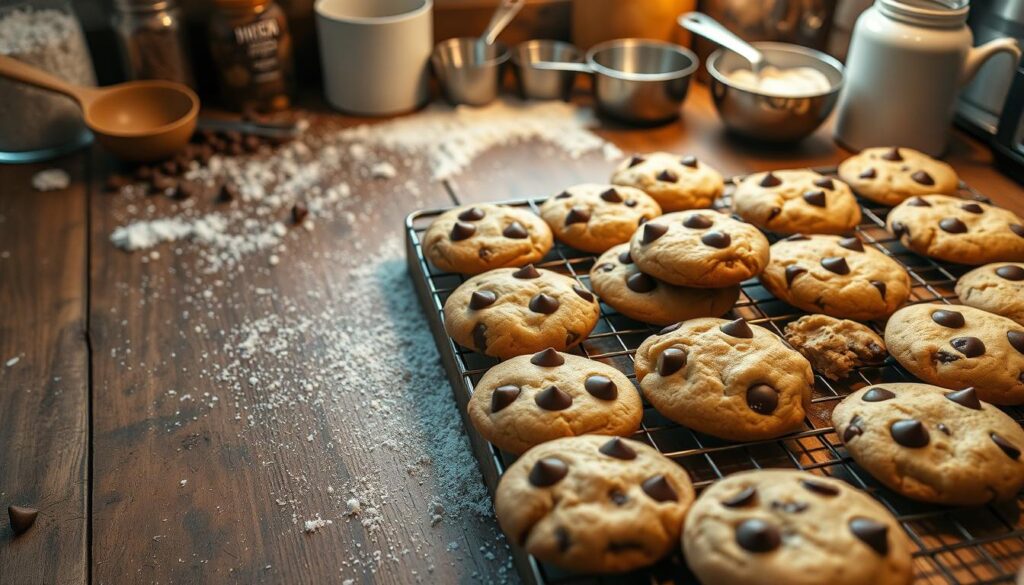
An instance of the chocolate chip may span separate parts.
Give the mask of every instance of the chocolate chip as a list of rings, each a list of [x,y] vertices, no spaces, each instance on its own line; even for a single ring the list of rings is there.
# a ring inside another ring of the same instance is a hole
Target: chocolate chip
[[[634,207],[638,204],[636,200],[629,199],[631,200],[626,200],[624,203],[625,206],[630,207]]]
[[[705,229],[711,227],[713,224],[712,220],[705,216],[700,214],[691,214],[684,219],[683,224],[685,227],[693,229]]]
[[[810,239],[810,238],[802,234],[798,233],[789,236],[783,239],[783,241],[806,241]]]
[[[571,197],[571,195],[568,191],[564,191],[559,194],[555,196],[555,199],[566,199]]]
[[[665,327],[659,331],[658,335],[664,335],[671,332],[678,330],[682,326],[682,322],[678,322]]]
[[[889,549],[888,538],[888,526],[873,520],[862,517],[856,517],[851,519],[848,526],[852,534],[871,548],[878,554],[883,556],[887,555]]]
[[[754,412],[763,415],[770,415],[778,407],[778,392],[771,386],[764,384],[757,384],[748,388],[746,395],[747,406]]]
[[[619,203],[623,201],[622,197],[619,194],[615,188],[610,188],[600,194],[600,198],[606,202]]]
[[[632,156],[629,163],[628,168],[631,168],[643,162],[644,162],[644,158],[640,156],[635,155],[633,156]]]
[[[609,492],[609,497],[616,505],[621,506],[625,505],[628,501],[628,496],[624,493],[618,490],[614,489]]]
[[[939,423],[937,426],[938,430],[948,436],[951,436],[951,432],[949,428],[943,423]]]
[[[533,279],[538,278],[541,276],[537,269],[532,264],[528,264],[512,273],[512,277],[519,279]]]
[[[551,314],[558,310],[560,304],[557,299],[549,295],[543,293],[539,293],[532,298],[529,303],[530,310],[536,313],[547,314]]]
[[[694,156],[691,155],[683,157],[679,162],[684,166],[692,168],[697,168],[698,164],[698,159]]]
[[[842,439],[845,444],[855,438],[863,433],[863,429],[861,425],[863,421],[860,416],[855,416],[845,430],[844,430]]]
[[[599,451],[603,454],[621,460],[631,460],[636,458],[637,454],[635,450],[631,447],[622,439],[618,437],[613,437],[599,447]]]
[[[20,536],[30,529],[34,524],[38,515],[38,510],[32,508],[12,505],[8,509],[10,519],[10,523],[15,536]]]
[[[586,391],[595,397],[602,400],[614,400],[617,396],[617,388],[615,383],[608,377],[601,375],[592,375],[586,378],[584,385]]]
[[[859,238],[855,237],[850,237],[846,238],[843,238],[838,241],[839,246],[854,251],[863,252],[864,248],[863,244]]]
[[[959,356],[945,352],[946,351],[939,350],[932,355],[932,360],[938,363],[951,363],[957,361],[961,359]]]
[[[580,338],[579,334],[573,331],[568,331],[566,335],[566,346],[569,347],[576,343],[576,341]]]
[[[588,290],[579,285],[573,285],[572,290],[579,296],[583,299],[588,302],[594,302],[594,295]]]
[[[455,223],[450,234],[451,241],[460,241],[468,238],[475,234],[476,230],[476,225],[469,223],[460,221]]]
[[[660,181],[665,182],[674,183],[678,181],[678,176],[674,173],[666,169],[660,172],[656,177]]]
[[[1017,224],[1009,224],[1010,230],[1020,237],[1024,237],[1024,226]]]
[[[469,303],[469,309],[478,310],[489,306],[496,301],[497,296],[494,292],[485,290],[481,291],[474,291],[471,296],[471,299]]]
[[[909,236],[910,234],[909,230],[906,225],[902,222],[898,221],[894,221],[891,225],[892,232],[898,239],[905,235]]]
[[[1007,331],[1007,337],[1008,341],[1011,345],[1015,349],[1020,353],[1024,354],[1024,332],[1014,331]]]
[[[832,179],[825,177],[817,179],[812,183],[816,186],[829,190],[834,190],[835,188]]]
[[[618,261],[623,264],[627,265],[633,263],[633,260],[631,256],[629,250],[623,252],[618,255]]]
[[[886,294],[886,285],[884,282],[875,280],[877,281],[871,281],[870,284],[876,288],[879,292],[884,301]]]
[[[491,412],[495,413],[500,411],[508,406],[517,399],[521,392],[520,387],[513,385],[504,385],[498,387],[493,391],[491,399]]]
[[[591,213],[589,209],[578,207],[572,207],[569,211],[565,218],[565,224],[566,226],[578,223],[587,223],[591,217]]]
[[[880,402],[890,400],[896,397],[895,393],[887,389],[879,387],[874,387],[863,394],[861,399],[866,402]]]
[[[811,205],[824,208],[826,205],[826,195],[824,191],[820,190],[814,190],[810,191],[806,191],[802,196],[805,202]]]
[[[1002,278],[1011,281],[1019,281],[1024,280],[1024,269],[1016,265],[1004,265],[1006,266],[1001,266],[995,270],[995,273]]]
[[[829,496],[836,496],[841,492],[838,488],[832,485],[818,481],[808,480],[801,480],[801,485],[805,488],[820,495]]]
[[[291,210],[291,216],[293,224],[298,225],[302,223],[308,215],[308,209],[303,203],[295,203]]]
[[[917,171],[910,176],[916,182],[923,185],[930,186],[935,184],[934,180],[930,174],[924,171]]]
[[[638,293],[647,293],[653,291],[657,286],[657,280],[644,273],[638,272],[629,276],[626,281],[627,287],[631,290]]]
[[[751,504],[755,500],[757,493],[754,487],[748,487],[720,502],[724,507],[735,508],[745,507]]]
[[[483,219],[485,216],[485,212],[481,209],[477,207],[472,207],[458,214],[458,219],[462,221],[477,221]]]
[[[946,398],[962,406],[975,410],[981,410],[982,406],[973,387],[969,387],[962,390],[950,392],[945,394]]]
[[[986,348],[983,342],[977,337],[961,337],[953,338],[950,343],[956,349],[969,358],[978,357],[985,354]]]
[[[566,463],[559,459],[553,457],[549,457],[538,460],[534,465],[530,472],[528,479],[531,484],[537,487],[549,487],[561,481],[568,474],[568,467]]]
[[[793,280],[798,276],[807,272],[807,270],[799,266],[791,265],[786,268],[785,273],[786,280],[788,286],[791,286]]]
[[[910,199],[906,204],[910,206],[921,207],[931,207],[931,204],[926,200],[919,196],[917,196]]]
[[[828,257],[821,260],[821,265],[826,269],[834,273],[842,275],[846,275],[850,273],[849,265],[844,257]]]
[[[706,245],[714,248],[721,249],[726,248],[731,242],[731,237],[726,233],[716,231],[712,231],[705,234],[701,237],[701,242]]]
[[[923,424],[919,421],[915,419],[902,419],[893,423],[890,428],[890,433],[893,439],[900,445],[911,448],[918,448],[926,446],[929,442],[929,433]]]
[[[859,173],[859,178],[866,179],[872,179],[876,178],[877,174],[874,168],[869,168]]]
[[[533,355],[530,360],[533,365],[545,367],[555,367],[564,364],[564,357],[554,349],[550,347]]]
[[[641,244],[649,244],[664,235],[668,231],[668,227],[666,225],[657,223],[646,223],[643,227],[643,232],[641,240]]]
[[[665,478],[664,476],[659,474],[651,477],[644,481],[641,485],[644,492],[653,499],[658,502],[678,501],[678,497],[675,491]]]
[[[736,527],[736,541],[742,548],[751,552],[760,553],[769,552],[779,547],[781,543],[781,537],[778,529],[763,520],[757,518],[745,520]]]
[[[641,226],[648,222],[648,218],[644,216],[643,216],[638,219],[637,224],[639,226]]]
[[[555,535],[559,552],[564,553],[568,551],[572,544],[570,536],[567,529],[565,527],[559,526],[555,531]]]
[[[780,207],[775,206],[771,208],[770,207],[769,214],[767,220],[769,221],[779,215],[782,211]]]
[[[984,211],[982,207],[977,203],[969,202],[970,203],[965,203],[960,206],[964,211],[975,214],[982,214]]]
[[[942,219],[939,223],[940,228],[949,233],[958,234],[967,233],[967,226],[958,218],[949,217]]]
[[[597,266],[598,267],[596,268],[602,272],[610,272],[614,270],[616,266],[610,263],[604,263]]]
[[[990,436],[994,443],[1008,455],[1012,459],[1016,460],[1020,458],[1022,451],[996,433],[992,432]]]
[[[480,322],[472,329],[472,336],[474,341],[475,349],[481,353],[486,353],[487,344],[486,341],[486,334],[487,328],[485,324]]]
[[[557,386],[551,385],[542,390],[535,395],[535,402],[542,409],[550,411],[559,411],[567,409],[573,404],[573,400],[572,396],[558,388]]]
[[[893,161],[895,162],[903,160],[898,148],[895,147],[881,155],[880,159],[881,158],[888,161]]]
[[[731,336],[739,338],[746,338],[748,339],[753,337],[753,332],[747,323],[743,318],[739,318],[721,325],[720,330],[724,333]]]
[[[782,181],[771,172],[768,172],[762,179],[759,184],[760,186],[765,187],[774,187],[782,184]]]
[[[804,511],[810,507],[806,502],[790,502],[772,501],[771,506],[773,509],[777,509],[783,512],[792,514],[793,513],[799,513]]]
[[[952,328],[962,328],[965,324],[965,320],[962,314],[956,311],[940,309],[932,312],[931,317],[934,322],[945,327]]]
[[[673,374],[677,372],[685,366],[687,362],[687,351],[683,349],[671,347],[662,352],[657,361],[656,368],[659,375],[665,377]]]

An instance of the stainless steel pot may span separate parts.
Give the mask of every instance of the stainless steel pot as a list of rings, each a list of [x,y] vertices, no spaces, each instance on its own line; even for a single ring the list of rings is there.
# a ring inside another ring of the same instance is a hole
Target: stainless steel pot
[[[681,104],[686,95],[691,77],[698,66],[697,56],[686,48],[671,43],[642,39],[618,39],[596,45],[587,52],[585,63],[533,62],[530,67],[548,70],[571,71],[592,74],[594,78],[593,88],[598,111],[631,124],[648,125],[663,123],[678,117]]]

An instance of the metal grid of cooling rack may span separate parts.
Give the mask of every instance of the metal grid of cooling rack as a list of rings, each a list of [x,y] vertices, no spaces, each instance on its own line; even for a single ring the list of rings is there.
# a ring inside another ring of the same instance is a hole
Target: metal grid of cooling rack
[[[850,459],[829,423],[833,406],[850,392],[869,384],[915,380],[891,356],[883,365],[856,369],[848,378],[837,383],[816,375],[812,404],[802,431],[777,439],[737,444],[697,433],[664,418],[646,402],[641,429],[632,438],[647,443],[687,469],[698,491],[717,479],[738,471],[773,467],[794,468],[840,478],[870,493],[896,515],[914,545],[915,584],[980,584],[1013,582],[1018,569],[1024,562],[1024,500],[972,509],[950,508],[914,502],[887,490]],[[444,332],[442,306],[449,295],[466,277],[441,271],[426,261],[419,240],[431,221],[444,210],[414,212],[406,219],[407,257],[410,273],[430,323],[472,445],[492,496],[501,474],[516,458],[493,447],[475,432],[466,415],[466,403],[483,373],[499,361],[459,346]],[[861,239],[903,264],[912,278],[911,302],[955,302],[955,280],[971,267],[943,264],[914,254],[901,245],[884,227],[888,209],[861,199],[863,220],[856,230]],[[516,546],[512,556],[525,583],[571,585],[607,583],[697,583],[678,553],[651,568],[612,577],[579,576],[539,562]],[[600,321],[588,338],[573,352],[616,366],[634,381],[633,353],[642,341],[660,329],[626,318],[602,303]],[[775,298],[754,279],[742,283],[742,294],[729,315],[743,318],[781,335],[786,324],[805,314]],[[538,266],[569,275],[589,288],[589,272],[597,256],[557,244]],[[506,202],[510,206],[529,208],[536,213],[543,199]],[[961,184],[961,197],[986,200],[980,193]],[[1024,423],[1024,407],[1004,409],[1019,423]],[[717,207],[728,209],[732,182]],[[881,333],[883,324],[874,322],[871,326]],[[834,175],[834,169],[817,169],[824,174]]]

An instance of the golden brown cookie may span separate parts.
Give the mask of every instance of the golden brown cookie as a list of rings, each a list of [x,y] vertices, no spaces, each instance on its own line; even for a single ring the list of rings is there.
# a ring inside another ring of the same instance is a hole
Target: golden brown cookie
[[[478,204],[473,206],[452,209],[438,216],[423,235],[422,244],[424,254],[431,263],[443,270],[465,274],[478,274],[495,268],[520,266],[541,260],[551,248],[553,243],[551,231],[545,222],[529,210],[490,204]]]
[[[896,205],[912,196],[940,193],[955,194],[960,180],[952,167],[925,154],[910,148],[879,147],[866,149],[842,162],[838,168],[839,177],[854,189],[859,195],[885,205]]]
[[[641,190],[629,187],[597,184],[584,184],[571,187],[544,202],[540,209],[541,216],[551,228],[557,239],[577,249],[600,254],[612,246],[628,241],[639,225],[662,214],[661,209],[653,199]]]
[[[664,212],[710,207],[715,199],[721,195],[724,189],[724,179],[716,169],[692,156],[682,156],[664,152],[656,152],[635,155],[621,162],[612,176],[611,183],[638,188],[646,192],[658,202]]]
[[[926,195],[908,199],[890,211],[887,217],[887,227],[907,248],[921,255],[949,262],[972,265],[979,265],[994,262],[1024,262],[1024,221],[1011,211],[980,202],[942,195]]]

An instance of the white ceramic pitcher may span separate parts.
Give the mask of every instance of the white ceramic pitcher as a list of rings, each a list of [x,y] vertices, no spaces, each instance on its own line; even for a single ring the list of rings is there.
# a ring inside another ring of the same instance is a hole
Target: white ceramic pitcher
[[[1022,54],[1014,39],[999,38],[972,49],[972,34],[966,23],[970,0],[875,0],[874,4],[861,15],[855,26],[847,61],[845,82],[839,101],[835,140],[855,152],[873,146],[899,145],[914,148],[934,156],[942,155],[946,149],[958,93],[986,60],[999,52],[1012,53],[1015,64]]]

